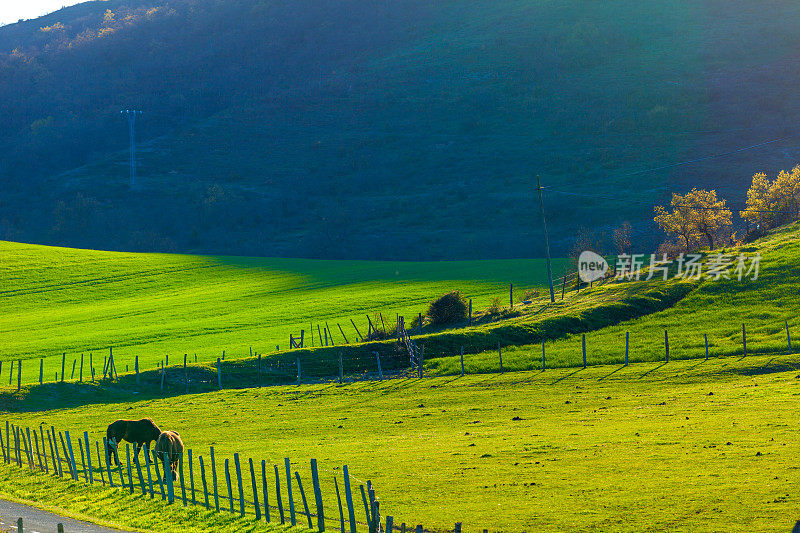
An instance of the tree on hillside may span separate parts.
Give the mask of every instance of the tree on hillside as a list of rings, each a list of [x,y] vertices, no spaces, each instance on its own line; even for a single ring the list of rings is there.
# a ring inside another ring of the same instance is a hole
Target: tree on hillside
[[[774,226],[774,214],[770,206],[774,203],[771,197],[771,183],[766,174],[762,172],[754,175],[750,189],[747,191],[746,210],[740,212],[740,216],[757,226],[766,228]]]
[[[732,212],[727,208],[725,200],[717,198],[716,190],[693,189],[684,196],[673,194],[669,211],[662,206],[655,206],[656,215],[654,220],[666,233],[677,235],[683,240],[687,253],[691,251],[692,243],[697,239],[705,238],[710,249],[714,248],[715,244],[724,233],[732,224]]]
[[[775,202],[775,206],[779,213],[777,218],[785,222],[796,220],[798,217],[798,207],[800,204],[800,165],[794,167],[791,171],[782,170],[773,182],[771,188],[771,194]]]
[[[754,174],[751,186],[747,193],[746,209],[740,212],[740,216],[763,230],[773,228],[780,224],[796,220],[800,215],[800,164],[789,171],[782,170],[772,182],[764,172]]]
[[[630,222],[625,221],[613,231],[613,240],[616,250],[619,255],[632,255],[632,244],[631,240],[632,232],[632,227]]]
[[[692,213],[694,226],[698,233],[706,237],[710,249],[714,249],[716,237],[721,236],[722,230],[732,226],[732,212],[727,208],[725,199],[718,199],[715,190],[693,189],[684,197],[692,208]]]

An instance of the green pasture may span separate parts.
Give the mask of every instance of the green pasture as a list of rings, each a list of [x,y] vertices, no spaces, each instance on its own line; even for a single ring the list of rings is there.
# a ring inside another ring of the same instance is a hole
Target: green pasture
[[[336,344],[344,342],[336,324],[341,324],[351,343],[357,336],[349,320],[354,319],[362,335],[367,335],[367,317],[381,312],[388,328],[393,327],[397,313],[410,317],[425,311],[428,302],[447,291],[458,289],[474,301],[476,313],[495,297],[508,300],[508,283],[513,282],[520,296],[526,287],[540,290],[546,279],[543,260],[466,261],[417,263],[413,262],[337,261],[123,253],[60,248],[0,242],[0,361],[4,362],[0,380],[9,379],[8,361],[23,358],[23,381],[38,381],[39,358],[45,358],[44,377],[51,381],[61,370],[62,353],[67,353],[66,376],[71,377],[73,361],[85,355],[84,377],[89,376],[89,353],[97,373],[102,374],[103,360],[113,345],[117,371],[132,370],[135,356],[139,356],[141,369],[153,368],[168,356],[176,363],[189,353],[190,360],[212,361],[226,352],[226,359],[250,355],[250,349],[263,353],[287,349],[290,334],[297,336],[304,330],[306,346],[310,343],[310,330],[313,323],[315,342],[318,347],[317,325],[329,324]],[[561,271],[565,261],[555,261]]]
[[[89,487],[82,482],[60,479],[42,473],[22,472],[14,466],[7,466],[3,464],[0,468],[0,494],[3,498],[31,505],[64,516],[94,522],[108,527],[146,532],[182,531],[187,533],[224,532],[230,533],[286,531],[288,527],[256,522],[253,516],[243,518],[227,513],[217,513],[194,507],[183,507],[149,499],[137,494],[131,495],[114,488]]]
[[[758,279],[736,279],[704,280],[685,297],[676,302],[674,306],[586,333],[587,364],[614,364],[624,362],[626,332],[629,336],[629,357],[631,361],[663,361],[666,355],[665,330],[668,334],[670,359],[705,358],[705,337],[707,336],[710,357],[744,355],[742,325],[746,333],[748,354],[787,354],[790,338],[794,353],[800,352],[800,302],[797,297],[797,284],[800,279],[800,242],[797,237],[800,224],[782,228],[753,244],[721,251],[734,257],[743,252],[750,258],[757,252],[761,254]],[[582,366],[582,334],[571,334],[545,343],[546,365],[553,367]],[[526,344],[504,348],[502,356],[504,369],[540,369],[542,364],[542,345]],[[473,353],[468,343],[465,349],[469,354],[465,359],[466,372],[499,372],[500,357],[496,349]],[[430,373],[447,374],[460,373],[460,358],[454,353],[441,358],[429,359],[426,370]],[[601,301],[608,288],[600,287],[582,291],[585,301]],[[579,297],[571,292],[570,299]]]
[[[194,453],[195,485],[199,483],[198,453],[208,462],[209,445],[215,447],[218,475],[224,480],[222,462],[236,454],[282,467],[285,456],[291,458],[310,495],[310,458],[319,459],[323,498],[329,528],[338,529],[338,511],[332,478],[342,486],[342,466],[347,464],[355,480],[357,521],[365,520],[358,485],[373,480],[383,513],[410,525],[422,524],[431,531],[449,531],[460,520],[466,531],[607,531],[788,531],[800,511],[800,499],[795,489],[798,481],[796,411],[798,356],[716,357],[708,361],[675,360],[666,365],[657,362],[497,374],[278,387],[223,391],[164,399],[108,400],[69,408],[55,408],[53,399],[31,396],[20,405],[22,412],[6,414],[4,418],[22,426],[52,425],[75,435],[87,430],[93,441],[102,437],[107,423],[116,419],[152,416],[163,428],[176,429]],[[17,485],[4,468],[1,494]],[[295,486],[295,507],[302,510],[302,502]],[[249,493],[249,469],[245,469],[244,486]],[[269,487],[271,504],[275,505],[274,485]],[[66,497],[58,505],[71,506]]]

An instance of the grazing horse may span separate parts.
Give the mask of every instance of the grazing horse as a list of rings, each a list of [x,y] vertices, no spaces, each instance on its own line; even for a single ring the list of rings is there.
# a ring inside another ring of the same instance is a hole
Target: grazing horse
[[[168,456],[173,481],[177,479],[177,469],[184,447],[180,436],[177,432],[169,430],[161,433],[156,442],[154,450],[157,454],[157,458],[161,460],[163,465],[164,478],[166,479],[166,474],[167,468],[165,455]]]
[[[152,442],[158,439],[161,431],[151,418],[145,418],[140,420],[117,420],[108,426],[107,431],[107,436],[108,446],[107,453],[109,462],[112,454],[118,466],[120,463],[117,448],[119,443],[123,440],[127,441],[136,445],[134,459],[136,460],[140,450],[145,443],[149,447]]]

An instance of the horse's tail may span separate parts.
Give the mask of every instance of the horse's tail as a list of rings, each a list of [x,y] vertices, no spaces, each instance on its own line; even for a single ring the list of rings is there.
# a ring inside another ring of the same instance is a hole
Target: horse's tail
[[[106,453],[107,459],[105,460],[109,460],[114,456],[115,448],[113,443],[112,445],[112,438],[115,443],[116,441],[116,436],[112,430],[113,424],[108,426],[106,434]]]

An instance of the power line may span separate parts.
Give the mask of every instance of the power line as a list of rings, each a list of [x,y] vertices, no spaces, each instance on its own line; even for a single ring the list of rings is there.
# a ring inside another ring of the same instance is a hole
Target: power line
[[[131,187],[135,186],[136,170],[135,145],[135,119],[137,114],[142,115],[142,110],[124,110],[119,112],[126,115],[128,120],[129,128],[130,152],[130,167],[129,182]]]

